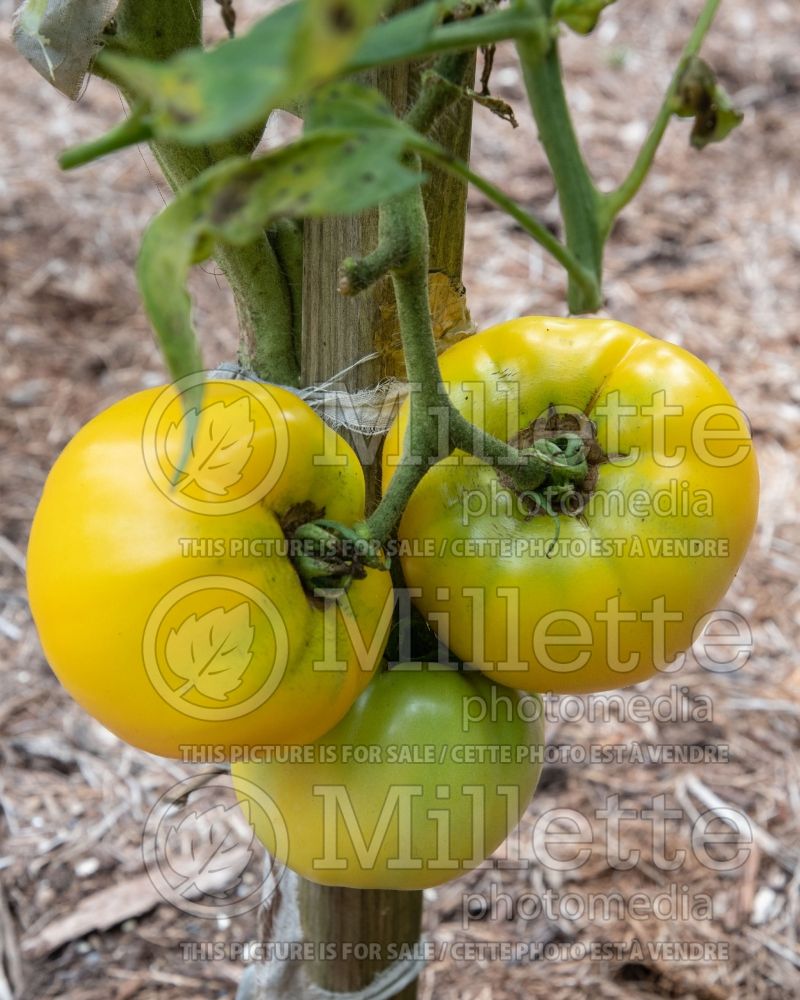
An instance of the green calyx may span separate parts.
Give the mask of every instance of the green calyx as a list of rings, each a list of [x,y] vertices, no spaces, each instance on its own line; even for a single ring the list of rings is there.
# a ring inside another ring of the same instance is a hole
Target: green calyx
[[[562,495],[573,492],[589,475],[589,466],[585,442],[580,435],[568,431],[556,437],[537,439],[531,446],[520,449],[519,456],[523,461],[517,468],[506,470],[506,474],[511,478],[516,486],[527,491],[537,491],[545,496]]]
[[[383,570],[389,569],[389,561],[381,547],[371,536],[365,525],[349,527],[328,519],[318,519],[301,524],[291,535],[291,550],[290,557],[305,589],[312,594],[324,593],[335,596],[346,592],[354,580],[366,578],[368,568]]]

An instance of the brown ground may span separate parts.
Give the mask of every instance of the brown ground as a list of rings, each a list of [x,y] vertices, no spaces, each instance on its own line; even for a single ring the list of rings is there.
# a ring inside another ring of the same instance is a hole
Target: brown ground
[[[729,760],[711,764],[577,763],[550,765],[523,827],[521,855],[531,857],[531,827],[549,809],[564,808],[591,815],[616,793],[623,807],[642,811],[659,795],[683,817],[668,824],[666,854],[688,852],[676,872],[660,870],[643,817],[621,823],[619,853],[639,848],[641,860],[628,871],[613,871],[607,824],[594,823],[591,859],[578,871],[486,871],[428,894],[427,926],[434,941],[479,940],[588,945],[601,942],[707,941],[728,947],[715,958],[688,961],[631,952],[599,961],[562,954],[535,961],[434,961],[422,977],[421,996],[442,998],[581,997],[791,998],[800,995],[800,763],[800,668],[797,661],[798,544],[797,471],[790,452],[800,439],[797,380],[800,247],[800,63],[796,50],[800,20],[794,0],[727,0],[705,51],[747,117],[730,141],[699,154],[687,148],[688,124],[673,124],[646,187],[620,223],[607,252],[608,313],[687,346],[720,372],[752,420],[763,478],[760,525],[748,559],[725,603],[745,616],[753,631],[753,654],[745,669],[725,677],[691,665],[648,686],[651,698],[684,685],[689,699],[711,698],[712,721],[560,721],[549,726],[551,743],[580,748],[592,743],[709,745]],[[58,172],[55,152],[104,128],[122,114],[117,95],[95,82],[77,106],[55,94],[2,42],[3,175],[0,179],[0,329],[6,348],[2,382],[2,506],[0,643],[3,652],[0,901],[0,997],[69,997],[73,1000],[231,997],[243,964],[185,960],[178,941],[247,941],[256,934],[254,914],[210,924],[149,898],[139,847],[148,810],[163,791],[190,769],[124,747],[84,715],[56,683],[42,657],[27,607],[22,573],[27,531],[46,472],[60,449],[86,419],[126,393],[163,378],[163,368],[138,302],[132,270],[141,228],[162,204],[163,191],[148,151],[133,150],[67,176]],[[651,117],[699,2],[623,0],[607,13],[594,41],[570,38],[565,50],[578,126],[598,180],[605,185],[621,178]],[[557,266],[477,196],[468,228],[466,282],[478,324],[528,312],[563,312],[563,282]],[[557,221],[552,188],[522,107],[520,83],[507,52],[500,55],[493,90],[517,105],[522,126],[516,133],[481,109],[476,113],[475,165],[543,218]],[[510,920],[463,919],[464,892],[489,892],[494,882],[517,902],[547,889],[585,901],[611,891],[652,896],[673,887],[711,899],[711,918],[637,919],[633,913],[525,918],[518,905]],[[741,869],[720,873],[701,863],[689,836],[692,820],[723,803],[746,813],[753,839]],[[236,347],[229,295],[210,268],[192,280],[207,359],[230,359]],[[64,923],[82,902],[91,918],[80,927]],[[11,2],[0,0],[0,36],[7,38]],[[244,882],[260,877],[253,863]]]

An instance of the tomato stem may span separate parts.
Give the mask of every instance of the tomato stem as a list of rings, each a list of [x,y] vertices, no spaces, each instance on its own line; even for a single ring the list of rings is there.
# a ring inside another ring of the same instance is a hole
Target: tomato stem
[[[718,10],[721,0],[707,0],[687,41],[660,108],[648,134],[628,175],[615,191],[601,195],[604,231],[609,232],[615,218],[639,191],[652,165],[658,148],[674,112],[673,104],[681,77],[691,58],[697,54]]]
[[[601,281],[604,237],[601,228],[600,196],[593,182],[578,143],[564,89],[557,37],[554,33],[546,47],[528,38],[519,39],[516,43],[530,105],[537,125],[539,136],[550,164],[556,185],[565,231],[567,248],[582,270],[592,276],[592,282],[579,281],[573,272],[569,271],[568,304],[571,313],[594,312],[602,306]],[[534,2],[532,7],[541,11],[541,2]]]
[[[218,243],[214,256],[232,289],[239,321],[242,361],[264,378],[284,385],[297,386],[300,382],[295,340],[299,318],[290,285],[292,269],[282,254],[283,242],[270,240],[266,234],[247,246]],[[115,14],[116,31],[106,39],[105,52],[152,59],[167,59],[180,50],[202,47],[202,4],[197,0],[168,5],[161,0],[122,0]],[[231,155],[250,155],[258,144],[264,124],[254,129],[214,146],[187,146],[165,141],[151,142],[153,153],[173,191],[177,191],[213,164]],[[148,139],[145,109],[137,109],[127,122],[98,142],[127,136],[127,143]],[[114,73],[114,60],[103,60],[102,53],[91,70],[95,75],[108,79],[121,89],[130,104],[130,98],[122,82]],[[90,144],[75,151],[84,161],[91,149]],[[79,161],[61,158],[64,166],[76,166]]]

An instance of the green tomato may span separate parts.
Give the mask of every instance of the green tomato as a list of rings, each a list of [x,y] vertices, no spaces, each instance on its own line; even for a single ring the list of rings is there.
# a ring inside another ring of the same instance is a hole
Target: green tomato
[[[339,724],[314,743],[304,746],[264,748],[272,758],[232,765],[233,785],[257,835],[273,855],[304,877],[318,883],[365,888],[416,889],[444,883],[476,867],[502,843],[524,812],[540,776],[544,734],[541,699],[496,686],[479,672],[464,673],[431,664],[407,663],[377,675]],[[262,808],[266,798],[272,808]]]

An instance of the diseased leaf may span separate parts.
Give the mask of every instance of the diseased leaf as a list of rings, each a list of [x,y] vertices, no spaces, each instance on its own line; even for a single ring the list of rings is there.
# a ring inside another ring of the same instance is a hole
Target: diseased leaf
[[[271,111],[332,78],[343,69],[369,27],[377,20],[385,0],[307,0],[282,7],[256,23],[250,31],[209,51],[191,49],[163,62],[135,59],[109,53],[102,54],[102,62],[147,109],[147,117],[157,137],[191,145],[220,141],[265,121]]]
[[[555,0],[552,10],[552,17],[556,20],[561,20],[577,33],[582,34],[589,34],[595,27],[602,11],[616,0]]]
[[[192,408],[177,424],[171,424],[167,431],[165,447],[167,457],[178,474],[175,486],[184,493],[193,483],[206,493],[218,496],[226,496],[232,486],[240,481],[243,469],[252,454],[252,442],[256,426],[251,415],[249,398],[244,396],[228,404],[221,401],[205,406],[199,412]],[[190,443],[189,453],[185,455],[187,437]]]
[[[252,644],[255,630],[251,624],[249,604],[245,602],[229,610],[214,609],[201,616],[191,615],[177,628],[170,631],[165,644],[165,657],[170,670],[187,682],[179,691],[184,695],[194,688],[205,697],[222,702],[227,701],[230,693],[240,686],[242,676],[252,660]]]
[[[332,78],[346,63],[357,47],[366,31],[373,25],[386,2],[373,0],[306,0],[302,5],[303,12],[291,56],[291,64],[313,66],[313,73],[306,72],[317,81]]]
[[[274,108],[295,108],[309,91],[335,77],[348,75],[363,69],[430,54],[428,46],[436,30],[448,31],[442,23],[451,11],[464,5],[462,0],[431,0],[375,25],[383,4],[380,0],[309,0],[289,3],[256,23],[249,31],[210,50],[189,49],[166,61],[152,61],[104,51],[99,58],[105,70],[125,85],[136,101],[133,115],[140,124],[139,139],[120,128],[88,144],[68,150],[61,159],[73,167],[147,136],[196,146],[221,141],[263,123]],[[441,48],[449,47],[443,36]]]
[[[519,124],[510,105],[501,99],[493,97],[489,92],[479,93],[470,86],[455,84],[431,70],[423,74],[423,82],[430,78],[435,79],[440,87],[445,88],[452,96],[452,100],[469,100],[484,107],[496,116],[508,122],[513,128],[517,128]]]
[[[501,99],[494,97],[489,94],[480,94],[471,88],[465,88],[464,92],[467,97],[476,103],[484,107],[496,116],[509,123],[513,128],[517,128],[519,125],[511,105]]]
[[[239,805],[216,804],[202,813],[192,812],[168,830],[164,843],[164,860],[178,880],[177,888],[185,895],[198,890],[202,891],[207,875],[229,874],[227,892],[239,885],[244,871],[252,857],[252,850],[243,851],[238,834],[229,824],[228,820]],[[188,839],[189,851],[184,850]]]
[[[743,115],[733,105],[725,91],[718,83],[713,69],[701,58],[694,56],[687,62],[678,82],[674,106],[675,114],[682,117],[695,117],[690,139],[692,146],[700,150],[710,143],[722,141],[743,119]]]
[[[374,88],[351,81],[342,81],[319,89],[308,101],[305,114],[305,133],[329,129],[354,129],[389,130],[393,137],[414,135],[412,131],[394,114],[386,98]]]
[[[243,245],[255,239],[276,219],[355,214],[420,183],[420,175],[402,162],[410,131],[387,114],[382,116],[376,107],[362,119],[373,127],[311,130],[296,142],[257,159],[231,158],[206,171],[181,192],[146,229],[136,269],[143,301],[174,379],[202,368],[191,316],[190,301],[185,288],[191,264],[212,254],[217,239]],[[352,122],[358,121],[358,113],[352,112]]]

